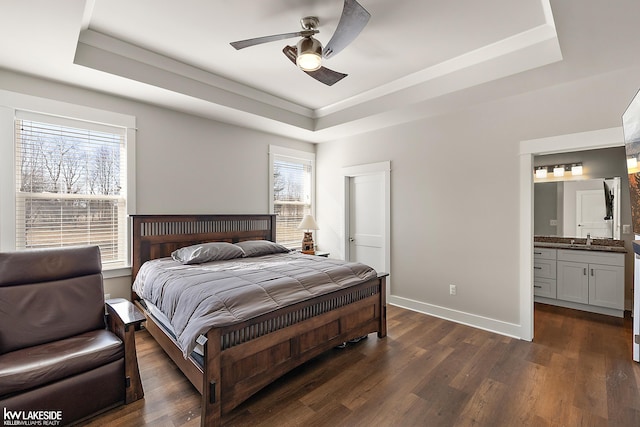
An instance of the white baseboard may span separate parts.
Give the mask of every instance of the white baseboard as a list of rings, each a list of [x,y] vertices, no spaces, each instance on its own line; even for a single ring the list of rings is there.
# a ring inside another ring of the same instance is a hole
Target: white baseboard
[[[521,339],[521,325],[506,322],[451,309],[406,298],[390,295],[387,302],[393,305],[461,324],[514,338]]]

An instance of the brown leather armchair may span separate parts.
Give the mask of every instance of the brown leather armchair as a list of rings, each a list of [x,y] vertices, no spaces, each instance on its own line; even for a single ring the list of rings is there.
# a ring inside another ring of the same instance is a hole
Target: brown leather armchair
[[[61,248],[0,253],[0,407],[3,411],[2,416],[18,420],[25,417],[45,416],[60,422],[52,425],[68,425],[123,403],[128,403],[144,397],[136,359],[134,329],[145,317],[126,300],[108,300],[106,317],[100,254],[98,246],[86,247]]]

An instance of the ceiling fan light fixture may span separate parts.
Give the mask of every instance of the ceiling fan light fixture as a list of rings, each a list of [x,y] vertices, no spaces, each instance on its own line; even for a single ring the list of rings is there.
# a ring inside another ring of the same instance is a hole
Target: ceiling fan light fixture
[[[297,44],[297,53],[296,63],[298,67],[304,71],[314,71],[319,69],[322,64],[322,45],[318,40],[311,36],[301,39]]]

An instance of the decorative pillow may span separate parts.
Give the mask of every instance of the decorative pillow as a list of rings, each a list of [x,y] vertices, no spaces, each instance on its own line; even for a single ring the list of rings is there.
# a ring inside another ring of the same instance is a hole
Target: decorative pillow
[[[246,257],[253,257],[271,254],[284,253],[290,252],[290,249],[283,246],[274,242],[263,240],[249,240],[236,243],[235,245],[241,248],[244,252]]]
[[[225,242],[209,242],[181,248],[174,251],[171,255],[174,260],[184,264],[198,264],[211,261],[220,260],[225,260],[244,257],[245,255],[241,247]]]

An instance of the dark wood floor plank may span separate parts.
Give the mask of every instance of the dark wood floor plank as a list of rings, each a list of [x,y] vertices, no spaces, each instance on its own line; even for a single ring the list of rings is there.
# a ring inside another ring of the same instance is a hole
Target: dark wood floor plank
[[[621,426],[640,426],[640,365],[631,361],[631,321],[537,304],[535,311],[535,340],[525,342],[391,306],[388,307],[388,336],[380,340],[373,334],[367,339],[341,350],[330,350],[286,375],[256,394],[223,419],[227,426],[349,426],[485,426],[490,427],[513,426]],[[200,396],[144,329],[136,333],[137,348],[145,394],[144,399],[108,412],[85,422],[86,426],[135,427],[143,426],[194,427],[200,424]]]
[[[458,417],[455,421],[455,426],[496,426],[501,414],[503,411],[503,403],[508,396],[509,390],[507,386],[489,378],[485,378],[477,388],[474,393],[470,398]]]

